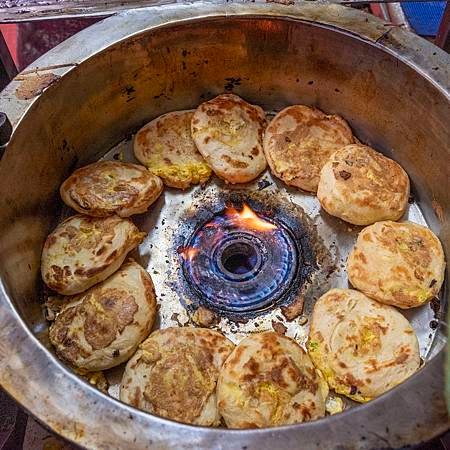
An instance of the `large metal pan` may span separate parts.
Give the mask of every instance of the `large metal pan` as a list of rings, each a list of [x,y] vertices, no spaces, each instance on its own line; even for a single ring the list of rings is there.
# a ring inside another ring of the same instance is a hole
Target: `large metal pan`
[[[55,357],[47,341],[47,326],[39,302],[39,267],[42,242],[61,212],[58,185],[77,166],[97,159],[149,119],[170,110],[188,109],[228,88],[271,111],[298,101],[346,116],[359,138],[390,154],[404,166],[413,181],[415,199],[428,225],[439,235],[449,255],[449,165],[450,127],[449,56],[420,38],[379,21],[363,13],[337,5],[303,3],[284,5],[273,3],[194,3],[151,7],[123,13],[90,27],[52,50],[19,75],[0,95],[1,110],[7,113],[14,126],[13,135],[0,163],[0,382],[4,389],[49,428],[84,447],[100,449],[134,448],[169,449],[244,449],[249,450],[386,448],[421,442],[446,430],[449,424],[443,396],[444,386],[443,369],[445,334],[441,326],[434,335],[425,366],[412,378],[376,400],[331,417],[309,423],[270,429],[239,431],[188,426],[145,414],[106,396],[75,375]]]

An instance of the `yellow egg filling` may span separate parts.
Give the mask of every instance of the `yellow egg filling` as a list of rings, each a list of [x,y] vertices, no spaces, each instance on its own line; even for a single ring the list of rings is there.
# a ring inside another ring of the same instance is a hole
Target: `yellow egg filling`
[[[194,184],[202,183],[208,180],[211,174],[211,170],[207,164],[202,162],[197,163],[183,164],[169,164],[171,165],[157,164],[153,165],[149,163],[149,169],[153,174],[158,176],[166,182],[184,182]]]

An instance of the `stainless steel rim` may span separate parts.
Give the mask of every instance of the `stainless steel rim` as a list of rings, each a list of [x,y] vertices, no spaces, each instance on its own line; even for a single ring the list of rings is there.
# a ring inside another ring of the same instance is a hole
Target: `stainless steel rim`
[[[66,438],[88,448],[185,449],[256,449],[260,450],[298,448],[369,448],[398,447],[430,438],[446,430],[449,425],[444,399],[443,350],[438,354],[417,374],[397,388],[376,400],[338,415],[309,423],[270,429],[240,431],[195,427],[177,423],[143,413],[102,394],[77,377],[64,366],[36,339],[20,317],[2,283],[0,291],[0,383],[7,392],[43,423]],[[15,127],[36,99],[19,100],[14,93],[28,72],[49,73],[62,76],[87,59],[111,45],[132,35],[176,22],[228,16],[286,17],[290,19],[311,22],[352,34],[400,58],[436,86],[449,99],[450,57],[427,42],[403,30],[387,26],[380,21],[361,12],[332,4],[311,4],[307,2],[291,5],[282,5],[274,3],[238,3],[230,4],[198,2],[192,4],[179,4],[154,7],[125,12],[105,20],[81,32],[39,59],[8,86],[0,95],[2,107]]]

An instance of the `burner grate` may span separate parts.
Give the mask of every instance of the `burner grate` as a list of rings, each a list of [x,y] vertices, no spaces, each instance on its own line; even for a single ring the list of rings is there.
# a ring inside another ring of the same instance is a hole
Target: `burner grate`
[[[213,216],[213,217],[198,228],[189,239],[181,252],[183,272],[186,280],[205,306],[225,312],[235,312],[258,311],[274,305],[283,298],[298,275],[298,267],[303,263],[299,259],[300,253],[290,230],[283,224],[264,216],[260,213],[256,213],[264,229],[260,230],[254,229],[246,219],[236,220],[237,215],[229,212],[237,210],[228,208]]]

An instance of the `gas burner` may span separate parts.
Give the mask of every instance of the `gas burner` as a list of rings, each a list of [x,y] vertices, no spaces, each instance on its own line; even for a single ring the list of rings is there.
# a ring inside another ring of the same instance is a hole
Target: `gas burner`
[[[234,206],[226,208],[198,227],[184,246],[178,250],[182,257],[182,267],[185,278],[192,289],[206,307],[226,313],[243,313],[253,311],[262,311],[278,303],[285,298],[299,274],[299,268],[302,264],[302,258],[291,230],[282,222],[253,211],[245,202],[239,212]]]

